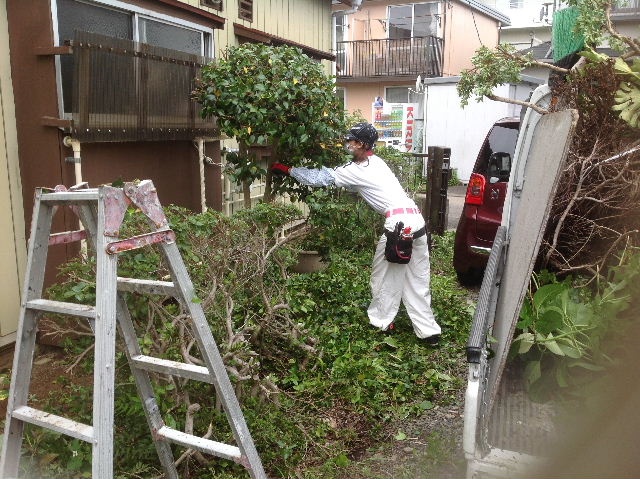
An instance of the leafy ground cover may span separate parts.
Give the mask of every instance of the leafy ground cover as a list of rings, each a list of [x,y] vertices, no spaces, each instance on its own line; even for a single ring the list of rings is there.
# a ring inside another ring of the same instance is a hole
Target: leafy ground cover
[[[251,241],[240,242],[233,234],[245,235],[249,219],[256,242],[279,236],[272,226],[289,218],[277,206],[267,206],[231,220],[212,213],[194,216],[175,211],[171,219],[204,305],[220,311],[222,304],[213,300],[227,284],[233,294],[220,299],[236,304],[221,316],[205,309],[223,353],[236,373],[246,366],[252,375],[233,377],[244,413],[269,477],[333,478],[352,477],[459,477],[463,476],[461,448],[462,400],[466,373],[463,354],[473,309],[473,295],[458,286],[451,265],[453,236],[436,237],[432,257],[433,306],[444,332],[441,347],[432,349],[415,337],[406,313],[402,309],[397,318],[397,334],[388,337],[368,325],[366,315],[372,247],[370,235],[357,236],[365,243],[332,249],[328,269],[310,274],[291,274],[287,265],[294,261],[295,246],[284,246],[268,267],[261,263],[264,283],[256,284],[255,272],[242,258],[254,254]],[[32,399],[40,408],[84,422],[90,422],[92,353],[81,337],[66,349],[70,354],[64,360],[59,352],[50,352],[36,361],[33,378],[45,377],[49,387],[42,387]],[[116,392],[116,472],[119,477],[155,477],[161,473],[139,401],[123,353],[118,353]],[[157,377],[156,392],[167,425],[181,429],[191,426],[197,435],[212,431],[212,439],[232,443],[231,433],[210,385],[166,381]],[[40,429],[29,429],[25,442],[24,474],[54,477],[87,477],[90,473],[91,453],[87,444]],[[152,353],[161,347],[165,357],[182,358],[178,305],[168,302],[146,307],[134,296],[129,301],[139,329],[141,348]],[[182,477],[248,477],[243,469],[230,463],[176,450]],[[68,282],[51,290],[51,296],[66,300],[91,303],[96,291],[90,280],[93,266],[90,261],[65,267]],[[162,276],[164,270],[151,262],[157,258],[134,254],[121,265],[130,276]],[[207,253],[227,267],[215,295],[205,287],[212,278]],[[250,339],[233,344],[225,334],[225,323]],[[201,239],[210,235],[226,245],[224,250]],[[188,410],[194,403],[200,407],[190,426]],[[292,333],[285,337],[274,325],[288,325]],[[260,302],[259,290],[273,300],[273,304]],[[264,318],[272,323],[272,331],[265,326]],[[273,309],[276,302],[288,307]],[[345,234],[333,231],[337,239]]]

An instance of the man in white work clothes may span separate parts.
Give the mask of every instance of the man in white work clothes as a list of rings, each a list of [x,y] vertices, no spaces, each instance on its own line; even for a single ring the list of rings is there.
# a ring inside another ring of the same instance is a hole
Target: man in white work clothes
[[[353,158],[351,162],[333,169],[323,167],[319,169],[290,167],[276,162],[272,167],[273,173],[289,175],[301,184],[316,187],[335,185],[357,193],[376,211],[386,217],[385,224],[386,233],[382,235],[377,245],[372,266],[371,282],[372,300],[368,310],[368,316],[371,324],[383,331],[391,331],[401,300],[405,306],[417,337],[426,339],[427,345],[438,345],[441,329],[435,319],[431,306],[429,254],[424,220],[414,201],[408,197],[396,177],[384,161],[373,153],[372,149],[378,138],[377,130],[369,123],[359,123],[350,129],[346,138],[346,148]],[[395,228],[398,222],[402,222],[407,231],[413,235],[411,258],[407,264],[390,263],[385,256],[387,237]]]

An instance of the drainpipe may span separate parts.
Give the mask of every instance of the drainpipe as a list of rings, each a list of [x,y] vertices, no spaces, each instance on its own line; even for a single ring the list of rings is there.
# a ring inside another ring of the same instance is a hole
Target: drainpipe
[[[347,10],[340,10],[332,12],[332,16],[343,15],[347,15],[355,13],[359,10],[363,1],[364,0],[352,0],[351,5],[352,3],[352,8]]]
[[[73,158],[65,158],[66,161],[74,163],[75,185],[78,185],[83,182],[82,178],[81,157],[81,145],[79,141],[67,135],[63,140],[63,144],[65,147],[72,148],[73,152]],[[80,251],[82,256],[86,258],[87,256],[87,242],[84,238],[80,243]],[[78,221],[79,226],[79,230],[85,230],[82,221]]]
[[[204,166],[205,162],[205,155],[204,146],[205,142],[204,138],[200,137],[196,139],[198,152],[199,169],[200,177],[200,186],[201,208],[201,212],[204,213],[207,211],[206,200],[205,175],[205,170]]]
[[[66,136],[63,140],[63,145],[73,150],[73,158],[66,158],[66,161],[72,162],[74,163],[75,179],[75,185],[82,183],[81,154],[81,146],[79,141],[70,137],[71,136]]]

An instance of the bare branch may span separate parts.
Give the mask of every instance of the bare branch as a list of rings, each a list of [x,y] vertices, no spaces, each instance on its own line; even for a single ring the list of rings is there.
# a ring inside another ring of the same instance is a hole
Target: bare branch
[[[66,373],[70,373],[82,360],[88,353],[94,349],[94,344],[96,343],[92,344],[83,351],[76,359],[73,364],[70,365],[65,371]]]
[[[614,29],[611,20],[611,15],[612,1],[609,1],[606,6],[605,11],[605,26],[610,35],[615,38],[627,44],[630,48],[634,55],[640,55],[640,43],[636,39],[621,34]]]
[[[539,106],[529,102],[503,97],[497,95],[488,95],[488,98],[495,101],[499,101],[518,105],[523,106],[530,108],[539,113],[543,115],[549,112],[549,111],[540,107]]]

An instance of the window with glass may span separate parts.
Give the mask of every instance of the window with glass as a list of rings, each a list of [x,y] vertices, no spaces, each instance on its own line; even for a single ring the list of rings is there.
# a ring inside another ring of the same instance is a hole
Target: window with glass
[[[212,32],[206,28],[198,29],[195,24],[175,18],[169,18],[164,15],[153,16],[153,12],[131,8],[131,5],[116,0],[97,3],[78,0],[55,0],[55,21],[57,25],[57,42],[62,45],[67,40],[73,40],[76,30],[144,43],[173,50],[204,56],[212,56]],[[73,59],[71,55],[60,55],[60,72],[62,95],[62,111],[70,114],[73,76]]]
[[[498,125],[494,126],[491,131],[481,150],[475,170],[488,178],[497,177],[501,181],[508,181],[510,173],[511,163],[514,153],[519,131],[517,124],[504,126]]]
[[[222,0],[201,0],[201,5],[212,8],[218,10],[223,10],[223,7]]]
[[[341,42],[347,41],[347,15],[336,15],[334,18],[334,36],[336,43],[336,62],[339,72],[345,70],[346,66],[346,44]]]
[[[335,21],[335,36],[336,42],[340,42],[347,41],[347,15],[337,15],[334,17]]]
[[[392,87],[385,87],[385,101],[389,103],[408,103],[410,95],[410,90],[408,86],[396,86]]]
[[[438,2],[431,2],[417,4],[388,6],[388,27],[387,31],[389,39],[406,39],[418,37],[436,36],[438,32]]]

